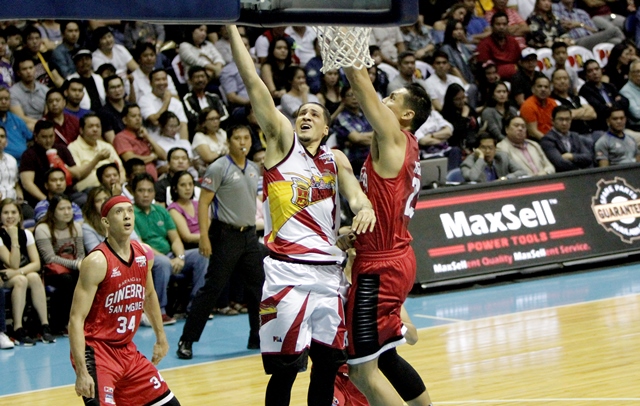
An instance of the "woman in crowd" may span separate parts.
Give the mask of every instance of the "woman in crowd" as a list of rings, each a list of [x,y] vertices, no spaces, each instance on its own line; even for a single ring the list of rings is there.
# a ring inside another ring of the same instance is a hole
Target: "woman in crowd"
[[[566,36],[568,35],[563,27],[559,18],[552,13],[552,0],[536,0],[534,10],[527,19],[527,23],[530,27],[530,31],[527,35],[527,45],[534,48],[548,47],[550,48],[557,39],[565,42],[569,45],[573,45],[573,41]]]
[[[74,222],[71,202],[66,195],[57,195],[50,199],[50,204],[44,218],[37,224],[34,234],[37,248],[43,263],[46,284],[53,286],[55,290],[51,296],[51,323],[53,331],[66,331],[73,294],[78,277],[79,264],[85,256],[82,229],[80,223]]]
[[[492,93],[493,85],[501,80],[496,64],[490,60],[485,62],[479,67],[478,80],[479,106],[484,106],[488,101],[492,99]]]
[[[316,95],[322,105],[323,104],[329,111],[333,120],[340,112],[340,106],[342,105],[340,95],[341,86],[339,73],[336,68],[325,73],[322,78],[320,92]]]
[[[380,100],[382,100],[387,90],[387,86],[389,82],[386,73],[378,68],[376,65],[372,65],[368,70],[369,77]]]
[[[186,249],[197,248],[200,237],[200,229],[198,221],[198,200],[194,200],[195,185],[193,176],[188,171],[178,171],[172,176],[171,181],[170,191],[173,202],[167,208],[176,225],[178,233]]]
[[[446,30],[447,21],[452,19],[457,21],[464,22],[467,14],[467,11],[463,3],[457,3],[451,6],[445,15],[443,20],[438,21],[434,22],[432,35],[435,43],[439,44],[443,43],[445,28]]]
[[[182,148],[186,150],[190,160],[194,157],[193,156],[191,145],[188,140],[182,139],[179,134],[180,124],[178,117],[172,111],[166,111],[161,114],[158,120],[160,129],[160,136],[155,137],[156,142],[167,152],[176,147]],[[158,160],[157,165],[159,174],[166,171],[167,162]]]
[[[464,87],[454,83],[449,86],[445,94],[442,112],[442,117],[454,126],[453,134],[448,140],[449,146],[458,148],[462,151],[469,150],[475,145],[477,132],[479,128],[476,111],[470,107],[467,102]]]
[[[509,90],[506,84],[502,81],[498,81],[489,86],[489,91],[492,96],[487,101],[486,105],[481,114],[483,125],[486,123],[486,130],[499,141],[504,138],[503,118],[506,116],[518,116],[518,110],[509,103]]]
[[[402,32],[406,50],[414,52],[416,59],[420,60],[424,60],[431,55],[435,49],[435,44],[430,32],[430,29],[424,23],[423,15],[419,15],[418,19],[415,24],[400,27]]]
[[[638,58],[625,42],[613,46],[607,64],[602,72],[607,77],[609,82],[619,90],[626,84],[629,78],[629,73],[630,63]]]
[[[205,68],[210,79],[218,78],[224,65],[224,60],[214,44],[207,40],[207,25],[193,25],[185,33],[185,41],[180,44],[178,53],[186,74],[191,66],[201,66]]]
[[[220,128],[220,114],[216,109],[208,107],[202,110],[198,118],[199,123],[191,145],[194,155],[194,165],[198,171],[199,176],[203,176],[208,166],[219,157],[228,153],[228,144],[226,131]]]
[[[46,295],[44,286],[40,273],[40,261],[33,234],[28,230],[22,228],[22,214],[20,206],[14,199],[7,198],[0,201],[0,221],[2,225],[0,229],[0,236],[3,244],[2,261],[0,273],[4,286],[12,289],[11,296],[14,335],[15,343],[19,345],[30,346],[35,345],[35,340],[29,336],[23,327],[23,315],[27,300],[27,289],[31,291],[31,301],[37,313],[41,324],[40,339],[45,343],[56,342],[49,326]],[[7,266],[6,260],[10,255],[6,247],[13,249],[19,247],[20,255],[19,265],[15,267]],[[0,311],[4,312],[4,306]]]
[[[440,49],[449,56],[449,62],[453,68],[457,69],[467,83],[475,83],[475,78],[472,70],[473,60],[473,56],[470,50],[464,44],[466,40],[466,34],[464,26],[462,22],[454,19],[449,19],[446,25],[443,43]]]
[[[293,123],[295,122],[295,116],[300,106],[309,102],[320,103],[320,100],[314,95],[310,93],[309,88],[306,82],[306,75],[304,69],[298,66],[289,66],[288,71],[287,92],[282,96],[280,105],[282,113]]]
[[[111,196],[111,192],[103,186],[95,187],[89,192],[86,204],[82,208],[82,210],[84,221],[82,225],[83,237],[85,252],[89,252],[103,241],[106,237],[106,230],[101,221],[101,216],[100,211],[103,203]]]
[[[128,72],[132,72],[139,68],[129,51],[122,45],[116,44],[114,36],[108,27],[99,27],[94,32],[92,37],[97,49],[92,53],[92,64],[94,71],[98,71],[99,67],[104,64],[110,64],[114,66],[116,70],[116,74],[122,78],[125,85],[125,90],[128,95],[130,92],[130,82],[127,76]]]
[[[286,92],[288,79],[287,74],[287,70],[292,64],[292,50],[288,42],[284,38],[280,37],[272,40],[270,44],[266,61],[261,68],[261,77],[269,90],[276,104],[279,105],[282,97]]]

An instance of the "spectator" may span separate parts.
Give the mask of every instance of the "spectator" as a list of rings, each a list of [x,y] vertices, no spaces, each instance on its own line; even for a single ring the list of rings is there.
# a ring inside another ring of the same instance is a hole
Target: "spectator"
[[[155,265],[152,270],[155,288],[157,292],[162,313],[163,324],[174,324],[176,320],[166,314],[168,284],[172,274],[186,274],[191,276],[193,287],[191,291],[192,298],[204,283],[204,277],[208,267],[208,259],[199,254],[197,249],[185,250],[174,223],[170,215],[165,208],[152,203],[154,194],[154,180],[149,174],[140,174],[133,179],[135,223],[135,230],[141,240],[152,248],[155,254]]]
[[[163,25],[159,24],[154,24],[143,21],[129,21],[124,23],[124,46],[129,50],[134,50],[141,44],[150,44],[155,49],[160,49],[165,40],[165,30]]]
[[[569,38],[569,35],[558,17],[553,13],[551,0],[536,0],[534,10],[527,19],[530,30],[527,36],[527,45],[534,48],[549,47],[558,39],[565,42],[569,45],[573,45],[574,41]]]
[[[386,90],[388,84],[388,80],[386,79],[381,80],[381,76],[382,77],[386,78],[386,74],[382,71],[378,69],[378,68],[374,63],[368,70],[369,76],[375,89],[379,99],[381,100],[384,98],[383,95],[386,94]],[[386,85],[382,85],[384,80],[387,80]]]
[[[49,207],[43,220],[39,222],[34,231],[36,245],[43,264],[45,285],[52,285],[55,289],[50,298],[50,320],[52,332],[66,332],[69,319],[70,310],[73,294],[78,277],[79,266],[85,255],[82,229],[80,223],[75,222],[70,199],[63,195],[56,195],[51,199]]]
[[[405,51],[404,39],[401,31],[399,27],[373,27],[370,36],[369,45],[377,45],[380,49],[382,56],[382,62],[383,62],[395,67],[397,66],[398,56],[401,53]]]
[[[77,78],[81,81],[85,89],[84,97],[80,103],[80,107],[96,112],[100,110],[105,103],[106,99],[106,93],[104,81],[102,77],[94,72],[92,66],[92,53],[87,49],[80,49],[72,56],[76,69],[76,73],[71,74],[67,79]]]
[[[237,66],[233,61],[224,66],[221,72],[219,89],[228,106],[230,111],[232,111],[236,108],[245,106],[250,104],[246,87],[239,74]],[[242,36],[243,42],[248,51],[249,47],[249,40],[246,36]]]
[[[22,37],[22,33],[18,27],[12,24],[6,27],[5,32],[8,52],[4,57],[12,62],[14,61],[17,51],[21,48],[23,44]]]
[[[592,20],[587,12],[574,6],[575,0],[560,0],[560,2],[552,5],[553,14],[559,18],[563,26],[568,32],[568,37],[572,39],[576,45],[582,46],[590,50],[597,44],[608,42],[613,44],[617,44],[625,40],[625,34],[611,22],[609,18],[603,17],[594,17]]]
[[[565,70],[569,76],[570,82],[570,88],[574,93],[578,93],[579,85],[582,83],[578,76],[577,70],[571,68],[567,60],[568,58],[567,44],[560,41],[555,41],[551,47],[552,51],[552,57],[555,63],[555,68],[554,73],[558,69],[565,69]],[[548,71],[544,73],[548,75]]]
[[[489,100],[493,99],[493,89],[497,82],[501,80],[501,79],[497,72],[497,67],[493,61],[490,60],[479,66],[480,72],[478,76],[479,100],[478,106],[485,106]],[[508,89],[510,89],[510,83],[504,82]]]
[[[105,79],[111,76],[117,76],[116,73],[116,67],[109,63],[104,63],[97,68],[95,72],[99,75],[104,79]]]
[[[8,198],[21,201],[23,200],[23,192],[18,177],[18,167],[17,160],[9,154],[5,153],[7,145],[7,133],[4,127],[0,126],[0,198],[4,199]],[[33,210],[27,206],[30,212],[28,218],[33,218]]]
[[[453,125],[444,119],[438,111],[432,110],[427,120],[415,133],[420,149],[420,159],[427,159],[441,157],[448,157],[448,170],[460,167],[461,159],[461,151],[457,148],[452,148],[447,141],[453,135]]]
[[[320,104],[319,100],[315,95],[311,93],[306,81],[306,77],[304,69],[298,66],[290,66],[288,69],[288,75],[287,92],[281,97],[280,111],[293,123],[297,114],[298,109],[304,104],[308,103],[315,103]]]
[[[555,169],[551,163],[547,158],[538,143],[527,140],[527,130],[525,122],[522,117],[514,116],[509,116],[504,119],[505,123],[504,126],[506,134],[506,139],[504,139],[497,144],[497,150],[505,152],[509,157],[510,161],[517,165],[526,171],[528,176],[537,176],[551,174],[555,173]]]
[[[4,87],[8,88],[12,86],[14,82],[14,73],[7,52],[7,41],[6,34],[4,30],[0,29],[0,87]]]
[[[261,68],[261,78],[267,86],[276,104],[279,105],[281,97],[286,93],[287,79],[287,73],[288,69],[292,64],[292,49],[287,41],[283,36],[272,40],[269,46],[269,52],[265,62]]]
[[[536,70],[537,62],[537,55],[535,50],[531,48],[527,48],[522,51],[519,65],[519,69],[511,78],[511,96],[517,107],[520,107],[532,94],[532,89],[535,79],[545,75]]]
[[[206,68],[207,76],[211,79],[215,79],[219,78],[222,69],[225,63],[223,58],[213,44],[207,40],[207,25],[194,25],[188,27],[185,31],[185,41],[180,44],[179,49],[179,55],[184,68],[187,73],[192,66],[199,66]]]
[[[76,72],[76,70],[72,55],[80,49],[80,46],[78,42],[80,37],[80,30],[79,23],[75,21],[65,20],[60,22],[60,30],[62,34],[62,43],[57,46],[53,51],[51,57],[51,61],[58,67],[60,75],[65,78]]]
[[[462,0],[462,3],[467,12],[464,18],[461,22],[465,28],[467,37],[466,42],[477,45],[481,40],[491,35],[491,30],[487,20],[476,15],[475,8],[476,0]],[[475,49],[475,45],[471,45],[471,49]]]
[[[58,68],[51,60],[51,51],[42,52],[42,35],[38,28],[33,25],[27,25],[22,32],[24,45],[16,59],[21,60],[30,59],[34,65],[34,80],[49,88],[54,87],[60,87],[64,81],[63,77],[58,73]]]
[[[476,139],[479,128],[479,124],[475,110],[471,108],[467,102],[465,93],[463,88],[456,84],[451,84],[447,90],[445,96],[443,108],[441,113],[444,119],[453,125],[453,134],[447,141],[452,148],[457,148],[460,150],[470,150],[471,147],[476,145]]]
[[[382,66],[387,64],[382,64],[382,55],[379,47],[374,45],[369,47],[370,54],[374,61],[374,65],[372,65],[376,67],[377,74],[377,78],[374,82],[377,82],[375,89],[382,95],[387,95],[387,88],[389,84],[389,78],[387,74]]]
[[[50,200],[55,196],[64,194],[65,190],[67,189],[65,173],[62,169],[54,167],[48,170],[45,174],[46,183],[45,184],[45,188],[47,192],[46,198],[40,201],[35,205],[34,212],[34,217],[36,221],[41,221],[44,217],[50,204]],[[82,212],[80,206],[73,202],[72,203],[72,208],[74,220],[79,223],[83,222]]]
[[[464,161],[461,166],[462,175],[466,181],[475,182],[488,182],[498,180],[514,179],[522,176],[526,176],[526,171],[510,160],[508,155],[500,151],[496,151],[496,140],[489,133],[484,133],[479,136],[479,146]]]
[[[198,220],[198,200],[194,200],[195,190],[195,184],[193,176],[188,171],[177,171],[171,178],[171,182],[170,191],[173,201],[167,208],[176,226],[179,235],[186,249],[194,248],[198,248],[200,236],[200,230]]]
[[[591,122],[597,118],[594,110],[583,97],[574,94],[570,86],[570,78],[568,72],[562,68],[557,68],[552,75],[553,92],[550,96],[562,105],[568,106],[571,110],[571,115],[573,119],[571,122],[571,130],[580,134],[588,135],[592,133],[591,126]]]
[[[41,34],[42,42],[41,48],[51,51],[59,44],[62,42],[62,33],[60,29],[60,24],[56,21],[52,19],[43,19],[38,21],[33,25],[38,29]]]
[[[633,52],[624,42],[619,44],[615,45],[611,51],[607,64],[604,68],[603,74],[605,75],[604,80],[615,86],[618,91],[627,83],[629,76],[630,63],[639,58]]]
[[[465,85],[460,78],[449,73],[451,69],[447,54],[438,50],[434,55],[434,66],[435,74],[431,75],[425,82],[427,91],[432,101],[434,109],[441,111],[444,100],[444,97],[447,89],[453,82],[463,87],[468,92],[467,95],[471,105],[473,106],[472,100],[476,102],[477,91],[474,92],[469,85]],[[475,88],[475,84],[471,86]]]
[[[222,57],[224,61],[224,66],[234,62],[233,60],[231,48],[229,40],[229,35],[225,25],[221,25],[218,29],[218,40],[214,42],[214,45]]]
[[[40,338],[43,343],[52,343],[56,341],[51,332],[48,319],[47,300],[44,285],[40,273],[40,261],[33,234],[28,230],[22,229],[22,213],[19,205],[14,199],[4,198],[0,203],[0,237],[4,246],[19,249],[17,266],[10,266],[0,261],[0,275],[5,287],[12,289],[11,295],[14,338],[18,345],[31,346],[35,344],[35,340],[28,336],[23,326],[23,316],[27,301],[27,290],[31,290],[31,302],[38,315],[41,326]],[[3,296],[5,292],[0,292]],[[4,313],[5,309],[0,309]]]
[[[138,158],[132,158],[125,162],[125,170],[127,175],[126,182],[122,186],[122,195],[128,198],[132,201],[134,200],[134,192],[131,185],[134,177],[138,174],[147,173],[144,162]]]
[[[419,15],[417,20],[414,24],[400,27],[404,41],[406,50],[409,51],[414,52],[416,59],[422,60],[424,61],[427,57],[431,56],[435,49],[435,44],[430,32],[429,27],[424,24],[424,19],[422,15]]]
[[[294,52],[299,62],[299,66],[303,68],[306,66],[307,62],[315,56],[314,42],[316,38],[316,33],[313,28],[302,25],[298,25],[296,26],[290,26],[285,29],[285,34],[294,40],[295,44],[295,50]]]
[[[507,26],[506,31],[509,35],[513,36],[520,46],[521,50],[526,47],[526,41],[525,37],[530,31],[528,24],[518,13],[515,9],[508,6],[509,0],[493,0],[493,9],[486,11],[484,17],[488,23],[493,21],[494,14],[503,13],[507,18]],[[495,29],[491,23],[493,33],[495,33]]]
[[[139,67],[139,68],[132,72],[131,74],[133,78],[133,92],[135,96],[136,103],[140,101],[142,97],[152,92],[149,75],[156,67],[158,59],[155,45],[148,42],[139,43],[135,50],[134,55]],[[168,88],[173,97],[178,97],[178,93],[171,75],[167,76]]]
[[[228,152],[227,135],[225,131],[220,128],[220,113],[215,109],[207,107],[199,114],[199,124],[191,145],[194,155],[193,159],[194,165],[198,171],[199,177],[203,175],[209,165],[218,158],[224,155]]]
[[[23,152],[27,149],[27,144],[33,137],[24,121],[17,115],[10,111],[11,101],[11,93],[6,87],[0,86],[0,127],[4,128],[7,141],[4,151],[15,158],[19,165]]]
[[[389,96],[394,91],[404,87],[412,83],[416,83],[426,89],[427,89],[427,85],[424,80],[415,77],[416,67],[416,59],[414,54],[409,51],[404,51],[398,57],[398,68],[399,74],[388,84],[387,91]]]
[[[68,145],[77,139],[80,131],[80,127],[79,120],[74,116],[64,112],[66,101],[62,91],[58,89],[50,89],[46,95],[46,101],[47,113],[44,117],[45,119],[54,123],[54,130],[56,137],[56,143],[63,143],[64,145]]]
[[[560,105],[552,111],[553,127],[540,141],[540,145],[551,163],[552,163],[558,173],[593,167],[594,156],[590,149],[586,146],[577,133],[570,130],[572,123],[572,113],[571,108],[565,105]]]
[[[183,98],[184,110],[188,120],[188,127],[189,139],[192,139],[199,121],[198,117],[204,108],[214,108],[220,113],[220,121],[225,121],[229,116],[228,112],[225,105],[217,94],[206,91],[207,84],[209,79],[206,70],[202,67],[198,66],[194,66],[189,69],[188,75],[189,77],[189,83],[191,87],[191,92],[187,93]]]
[[[340,82],[340,77],[337,69],[332,69],[322,75],[320,89],[316,96],[321,104],[326,107],[330,114],[332,121],[340,113],[339,109],[342,104],[340,95],[342,86]],[[308,76],[307,78],[307,84],[309,83]]]
[[[165,207],[172,202],[170,190],[171,178],[176,172],[183,171],[190,171],[190,161],[188,151],[180,146],[170,149],[167,155],[168,165],[168,170],[155,184],[155,189],[156,193],[155,198],[156,203],[163,207]],[[196,198],[199,198],[199,189],[196,189]]]
[[[353,91],[349,85],[345,85],[342,89],[341,96],[343,108],[336,118],[331,129],[336,135],[338,145],[341,150],[345,151],[355,174],[358,176],[366,158],[369,154],[370,147],[373,135],[373,128],[362,111]]]
[[[595,131],[607,131],[608,127],[606,118],[609,114],[609,110],[615,103],[620,105],[623,109],[628,110],[629,104],[629,100],[618,92],[615,86],[602,81],[602,70],[597,61],[592,59],[586,61],[583,66],[585,74],[585,83],[580,89],[579,95],[583,97],[595,110],[598,118],[592,121],[591,128]]]
[[[578,5],[589,14],[592,18],[601,17],[609,20],[613,24],[620,29],[624,29],[625,22],[625,18],[621,15],[615,13],[609,5],[613,6],[617,3],[624,4],[624,2],[612,2],[597,0],[579,0]]]
[[[10,110],[27,124],[29,129],[33,129],[36,122],[43,116],[45,107],[45,99],[48,88],[41,83],[35,80],[35,68],[33,62],[30,58],[25,58],[16,60],[15,68],[16,74],[20,80],[12,86],[10,90],[11,96],[11,103]]]
[[[80,106],[85,94],[85,90],[83,82],[78,78],[72,78],[65,82],[64,93],[66,104],[63,112],[69,114],[80,120],[79,119],[91,111]]]
[[[93,68],[96,72],[100,66],[104,64],[110,64],[114,66],[116,70],[115,74],[121,78],[124,86],[124,90],[126,94],[130,94],[130,80],[128,77],[128,72],[132,72],[140,68],[129,51],[122,45],[116,44],[114,36],[111,30],[107,27],[100,27],[93,31],[92,39],[97,49],[92,54],[93,58],[92,63]]]
[[[440,50],[448,55],[449,62],[452,65],[452,69],[456,71],[456,76],[461,76],[466,83],[475,83],[475,78],[472,69],[475,60],[470,50],[465,46],[464,41],[466,40],[465,29],[462,22],[451,19],[447,21],[444,36],[444,40]]]
[[[188,121],[182,103],[178,100],[172,97],[168,85],[167,74],[165,70],[161,69],[156,69],[149,74],[152,92],[142,97],[139,104],[142,117],[154,128],[156,133],[159,129],[159,117],[166,111],[170,111],[178,117],[180,138],[187,140],[189,139],[188,126]]]
[[[518,62],[521,58],[520,45],[514,37],[509,34],[508,29],[508,19],[507,15],[501,12],[496,12],[491,19],[492,35],[482,40],[478,45],[477,50],[478,54],[477,58],[478,62],[484,64],[490,61],[496,65],[499,76],[504,80],[510,80],[518,71]]]
[[[498,142],[504,138],[504,134],[503,119],[508,116],[517,116],[519,113],[517,109],[512,105],[509,99],[509,90],[506,84],[502,81],[498,81],[489,87],[492,97],[487,101],[486,106],[482,111],[481,116],[482,122],[487,124],[486,131],[492,135]]]
[[[628,111],[629,115],[627,127],[635,131],[640,131],[640,60],[636,60],[630,63],[629,78],[628,82],[624,85],[620,91],[620,94],[629,100],[629,107]]]
[[[125,125],[122,117],[125,106],[128,104],[125,100],[125,90],[124,83],[121,77],[116,75],[112,75],[104,78],[104,85],[106,93],[106,102],[102,108],[96,112],[102,124],[102,135],[103,139],[110,143],[114,142],[115,135],[119,133],[125,129]]]
[[[166,160],[166,153],[162,147],[149,135],[147,131],[142,125],[142,116],[138,104],[131,104],[123,107],[123,122],[125,125],[125,129],[118,133],[114,140],[113,145],[116,151],[124,163],[132,159],[140,159],[146,166],[146,171],[155,179],[157,179],[157,171],[155,163],[159,160]]]
[[[273,27],[268,29],[256,39],[254,46],[256,56],[260,65],[264,65],[271,53],[269,50],[271,47],[275,39],[282,38],[288,43],[288,47],[292,49],[295,41],[286,34],[285,35],[286,26],[281,26],[277,27]],[[293,62],[294,55],[292,55],[292,60]]]
[[[3,311],[0,314],[0,349],[13,349],[15,346],[14,342],[7,336],[6,321],[5,313],[6,315],[5,306],[5,296],[3,293],[0,297],[0,307]],[[3,280],[0,276],[0,288],[4,287],[3,286]]]
[[[459,21],[464,22],[468,13],[467,9],[464,4],[461,2],[452,5],[443,16],[443,19],[435,22],[433,25],[433,29],[432,34],[436,43],[440,45],[443,41],[443,38],[447,20],[452,19]]]
[[[529,137],[536,140],[540,140],[552,127],[551,112],[559,103],[550,97],[550,81],[545,75],[535,78],[532,88],[533,95],[526,99],[520,108],[520,114],[526,123]]]
[[[99,186],[100,182],[96,174],[96,168],[104,164],[112,162],[117,164],[121,170],[121,174],[124,179],[124,172],[122,163],[116,151],[112,145],[100,139],[102,131],[100,118],[96,115],[91,113],[84,116],[80,121],[80,137],[69,145],[68,148],[71,153],[76,164],[85,167],[90,168],[88,174],[76,184],[76,190],[83,192],[87,191],[91,188]]]
[[[159,123],[160,129],[159,136],[155,137],[157,144],[164,149],[164,151],[168,153],[171,149],[178,147],[187,151],[189,163],[193,157],[193,153],[189,141],[180,138],[178,133],[180,126],[177,116],[170,111],[166,111],[160,116]],[[159,172],[164,173],[167,162],[160,160],[156,163]]]
[[[106,238],[106,229],[101,220],[100,210],[104,202],[109,199],[112,195],[108,189],[103,186],[99,186],[93,189],[88,193],[87,203],[83,206],[82,211],[84,222],[82,225],[83,237],[85,252],[89,252],[91,251]]]
[[[630,136],[625,134],[626,122],[626,116],[625,111],[621,106],[614,104],[611,108],[607,119],[607,123],[609,127],[607,134],[599,138],[595,144],[595,159],[600,167],[605,167],[636,162],[640,162],[640,150],[635,140]]]
[[[117,196],[122,194],[122,188],[123,184],[126,180],[126,177],[124,169],[120,170],[123,166],[111,162],[99,166],[96,170],[96,175],[101,187],[103,187],[110,191],[110,196]]]

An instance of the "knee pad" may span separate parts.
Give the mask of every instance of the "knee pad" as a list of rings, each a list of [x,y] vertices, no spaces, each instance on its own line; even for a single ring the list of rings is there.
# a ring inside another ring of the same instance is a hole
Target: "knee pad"
[[[407,402],[416,398],[426,391],[426,387],[418,373],[406,360],[399,356],[395,348],[385,352],[379,357],[378,366],[380,370],[390,382],[404,401]]]

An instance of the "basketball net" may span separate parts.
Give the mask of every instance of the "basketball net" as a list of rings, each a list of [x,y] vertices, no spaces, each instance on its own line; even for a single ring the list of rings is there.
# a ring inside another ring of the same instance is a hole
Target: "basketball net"
[[[323,65],[320,72],[325,73],[331,70],[343,67],[353,67],[357,69],[364,67],[370,68],[374,63],[369,52],[369,39],[371,31],[371,27],[349,27],[327,26],[315,26],[318,37]]]

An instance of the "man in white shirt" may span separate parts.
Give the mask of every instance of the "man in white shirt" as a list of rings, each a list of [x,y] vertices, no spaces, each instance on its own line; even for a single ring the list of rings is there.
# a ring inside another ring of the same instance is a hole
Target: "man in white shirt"
[[[437,50],[434,54],[434,60],[433,65],[435,73],[426,80],[427,87],[427,91],[432,100],[434,109],[441,111],[443,106],[445,96],[448,86],[454,83],[458,84],[465,89],[470,106],[474,107],[477,100],[477,88],[474,83],[473,85],[466,84],[459,78],[448,73],[451,67],[447,54]]]
[[[178,117],[180,124],[180,138],[188,140],[188,121],[182,103],[178,100],[172,97],[171,93],[168,87],[167,72],[162,69],[156,69],[149,74],[152,92],[142,97],[139,103],[142,116],[152,126],[157,130],[159,117],[166,111],[171,111]]]
[[[290,26],[285,29],[285,33],[295,40],[295,54],[299,60],[299,65],[304,68],[309,60],[315,56],[314,41],[316,39],[317,35],[313,28],[304,26]]]

